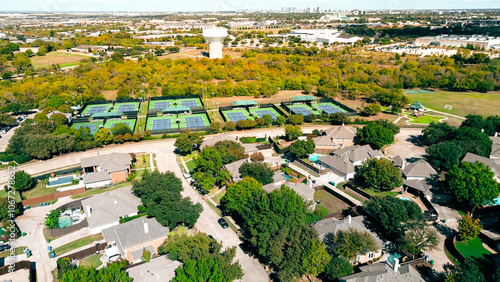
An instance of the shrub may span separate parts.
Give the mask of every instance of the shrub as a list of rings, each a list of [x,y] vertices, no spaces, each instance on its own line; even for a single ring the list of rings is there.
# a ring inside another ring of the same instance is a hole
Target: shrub
[[[261,162],[265,159],[262,153],[260,152],[254,152],[250,157],[250,159],[254,162]]]
[[[240,140],[240,142],[245,143],[253,143],[257,142],[257,138],[255,137],[241,137]]]

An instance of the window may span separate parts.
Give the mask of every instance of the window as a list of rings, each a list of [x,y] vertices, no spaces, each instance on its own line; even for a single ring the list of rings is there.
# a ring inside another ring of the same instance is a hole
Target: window
[[[374,253],[372,252],[371,251],[368,255],[369,259],[373,259],[374,257]]]

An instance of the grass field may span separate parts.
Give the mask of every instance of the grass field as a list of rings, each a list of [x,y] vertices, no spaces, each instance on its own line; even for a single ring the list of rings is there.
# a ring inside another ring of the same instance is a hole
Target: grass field
[[[49,67],[55,63],[61,67],[66,67],[78,65],[82,59],[89,59],[91,57],[78,54],[71,53],[57,52],[50,52],[43,56],[37,56],[31,57],[31,62],[32,66],[36,69],[41,68],[45,68]]]
[[[414,116],[411,114],[407,114],[407,117],[411,119],[410,123],[431,124],[429,123],[434,122],[438,122],[443,119],[445,118],[440,116],[428,115],[428,114],[418,117],[418,118]]]
[[[324,190],[319,190],[314,193],[314,200],[316,201],[320,201],[320,205],[324,207],[328,210],[329,214],[338,212],[343,210],[349,207],[350,206],[346,203],[342,201],[328,192]]]
[[[136,121],[135,119],[127,119],[125,120],[109,120],[104,124],[104,128],[111,129],[115,124],[122,123],[129,123],[128,125],[133,132],[135,127]]]
[[[45,182],[44,184],[41,180],[33,189],[25,192],[23,192],[23,197],[24,195],[26,199],[42,196],[50,194],[55,193],[58,188],[61,186],[49,188],[46,188]]]
[[[25,246],[19,246],[21,247],[16,247],[14,250],[15,255],[19,255],[24,253],[23,250],[24,248],[28,248]],[[9,256],[10,256],[11,252],[10,249],[6,251],[0,253],[0,258],[5,258]]]
[[[101,234],[94,234],[96,235],[92,235],[81,238],[66,244],[54,249],[56,256],[60,256],[61,255],[69,252],[73,250],[90,244],[94,242],[95,241],[99,241],[103,239],[103,235]]]
[[[87,268],[92,267],[96,268],[100,266],[102,263],[103,262],[99,259],[104,255],[100,254],[96,254],[89,257],[85,258],[81,260],[79,266],[82,266]]]
[[[481,263],[485,260],[486,260],[485,256],[491,254],[488,250],[483,247],[483,243],[479,237],[477,237],[473,239],[468,241],[459,241],[455,243],[455,246],[458,251],[467,259]]]
[[[224,191],[220,192],[216,195],[211,198],[214,200],[215,203],[216,201],[217,205],[220,205],[220,201],[223,196],[225,195],[226,191],[225,189]]]
[[[374,197],[376,196],[381,197],[390,196],[394,197],[398,195],[398,192],[387,191],[383,192],[379,192],[374,190],[368,189],[364,189],[362,190],[371,196]]]
[[[481,93],[475,92],[457,92],[441,91],[440,90],[424,94],[406,94],[410,99],[412,103],[417,101],[421,102],[424,106],[434,110],[456,115],[464,117],[468,114],[476,114],[486,116],[499,114],[500,102],[500,92]],[[452,105],[452,110],[443,109],[445,105]]]

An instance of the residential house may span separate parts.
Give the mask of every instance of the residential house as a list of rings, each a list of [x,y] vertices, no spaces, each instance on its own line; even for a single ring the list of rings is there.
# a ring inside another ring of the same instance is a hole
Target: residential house
[[[356,145],[334,150],[331,156],[323,156],[318,159],[318,164],[327,168],[331,170],[335,174],[347,180],[353,178],[355,171],[355,167],[362,164],[365,160],[373,158],[381,159],[379,158],[383,155],[378,151],[374,150],[368,145]]]
[[[398,259],[395,259],[395,262],[393,266],[386,262],[371,264],[360,267],[361,272],[360,272],[343,277],[339,278],[339,282],[377,282],[381,281],[388,282],[399,282],[403,281],[414,282],[423,282],[425,281],[419,272],[417,271],[409,264],[400,265]]]
[[[111,154],[95,156],[81,159],[81,166],[84,172],[83,181],[86,188],[92,188],[101,187],[113,183],[118,183],[126,180],[127,176],[130,174],[132,165],[131,156],[126,153],[111,153]]]
[[[489,159],[485,157],[475,154],[469,152],[466,155],[462,160],[462,162],[468,162],[473,163],[477,162],[482,163],[489,168],[494,174],[494,179],[498,182],[500,182],[500,161],[493,159]]]
[[[144,250],[148,251],[152,257],[158,253],[158,248],[164,243],[168,236],[170,228],[162,226],[155,218],[150,218],[142,217],[122,224],[105,229],[102,231],[104,238],[108,245],[108,246],[105,250],[106,255],[111,261],[119,257],[128,260],[131,264],[141,262],[142,260]]]
[[[104,229],[119,224],[120,217],[125,218],[133,216],[138,214],[138,206],[142,204],[141,199],[132,194],[131,188],[130,186],[102,193],[82,200],[82,206],[86,214],[88,224],[92,234],[100,233]]]
[[[81,53],[89,53],[94,52],[94,51],[98,53],[107,51],[107,47],[105,46],[86,45],[81,45],[71,48],[71,51]]]
[[[225,167],[229,172],[231,174],[233,182],[237,182],[241,180],[242,179],[241,174],[239,170],[242,165],[247,162],[248,162],[248,159],[242,159],[240,160],[239,160],[229,164],[226,164]]]
[[[175,276],[175,270],[182,264],[178,261],[173,261],[167,258],[167,256],[161,256],[151,260],[147,263],[141,264],[131,267],[126,270],[129,277],[133,278],[133,282],[158,282],[171,281]]]
[[[302,197],[305,202],[310,202],[311,206],[309,207],[314,210],[315,205],[314,198],[314,194],[315,190],[312,187],[312,183],[313,182],[309,181],[309,185],[302,183],[294,184],[296,183],[291,182],[287,182],[283,184],[278,182],[276,183],[271,183],[263,186],[262,189],[269,193],[270,193],[277,189],[280,189],[282,185],[288,186],[290,188],[295,191],[298,195]]]
[[[399,165],[403,172],[403,178],[404,176],[403,185],[405,190],[417,195],[421,193],[428,195],[432,194],[430,190],[432,187],[431,183],[433,179],[438,175],[437,171],[427,162],[421,159],[417,161],[412,163],[408,163],[404,160],[398,156],[393,159],[395,166]]]
[[[219,134],[215,136],[210,138],[205,139],[200,146],[200,150],[208,146],[214,146],[217,142],[222,141],[231,140],[229,141],[234,141],[241,144],[237,137],[231,135],[225,134]]]
[[[495,133],[495,137],[490,137],[490,138],[492,141],[492,149],[490,155],[490,159],[494,159],[497,160],[497,163],[500,162],[500,138],[497,133]]]
[[[354,139],[357,133],[356,127],[337,126],[324,130],[323,135],[313,138],[315,145],[315,153],[331,153],[333,150],[340,149],[354,145]]]
[[[382,251],[383,243],[381,239],[374,233],[367,228],[365,224],[366,221],[363,216],[359,216],[353,217],[349,216],[343,220],[339,220],[335,218],[331,218],[322,220],[314,224],[314,227],[318,233],[320,239],[323,240],[329,234],[335,234],[339,231],[347,231],[351,229],[361,232],[365,232],[371,235],[378,249],[374,252],[369,252],[365,254],[360,254],[355,257],[355,262],[361,264],[366,263],[382,256]]]

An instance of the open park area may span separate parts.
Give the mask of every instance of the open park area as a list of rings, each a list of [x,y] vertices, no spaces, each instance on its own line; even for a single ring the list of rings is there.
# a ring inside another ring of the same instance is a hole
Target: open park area
[[[62,67],[76,66],[80,63],[82,59],[87,59],[90,57],[88,56],[71,53],[57,52],[50,52],[43,56],[37,56],[31,57],[31,63],[35,69],[51,67],[54,63]]]

